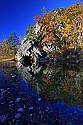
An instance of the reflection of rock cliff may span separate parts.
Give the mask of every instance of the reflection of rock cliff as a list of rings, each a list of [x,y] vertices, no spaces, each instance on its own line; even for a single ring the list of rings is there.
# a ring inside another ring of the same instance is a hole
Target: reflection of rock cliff
[[[19,62],[18,61],[16,65],[19,72],[22,76],[22,79],[23,77],[24,81],[28,82],[29,81],[34,77],[31,76],[33,76],[41,70],[41,65],[39,68],[38,65],[34,67],[34,65],[30,66],[25,67],[27,66],[22,66],[24,65]]]
[[[42,98],[42,99],[47,100],[51,102],[58,101],[63,101],[68,104],[71,105],[76,104],[81,106],[82,104],[82,91],[83,75],[83,67],[80,63],[78,66],[72,65],[64,65],[66,66],[60,65],[51,65],[47,64],[46,66],[26,67],[25,67],[21,64],[22,65],[17,65],[18,69],[21,74],[23,79],[27,82],[30,88],[33,92],[35,92],[39,93]]]

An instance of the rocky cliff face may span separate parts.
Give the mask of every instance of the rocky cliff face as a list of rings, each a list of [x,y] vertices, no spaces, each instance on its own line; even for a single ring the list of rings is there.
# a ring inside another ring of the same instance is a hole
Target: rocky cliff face
[[[52,43],[48,42],[45,44],[44,45],[40,44],[40,42],[36,42],[34,41],[28,40],[26,36],[25,37],[22,41],[20,47],[17,52],[15,57],[17,61],[21,61],[23,58],[30,57],[31,58],[33,63],[36,64],[40,58],[46,57],[48,54],[48,53],[52,51],[52,49],[56,49],[55,48]],[[39,41],[40,41],[41,37],[41,35],[40,37],[38,33],[41,27],[42,26],[37,24],[39,23],[36,23],[35,28],[35,33],[37,37],[38,40],[39,38]],[[31,60],[26,60],[29,61]]]
[[[33,58],[35,62],[35,58],[38,58],[38,56],[41,56],[41,52],[40,52],[38,47],[36,47],[34,42],[32,41],[28,41],[26,38],[23,44],[23,40],[21,45],[17,52],[16,56],[16,60],[20,61],[23,57],[27,57],[27,56],[32,58],[32,60]]]

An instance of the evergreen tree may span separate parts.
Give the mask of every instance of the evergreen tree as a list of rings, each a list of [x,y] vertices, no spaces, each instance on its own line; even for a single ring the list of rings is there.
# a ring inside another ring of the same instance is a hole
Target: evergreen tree
[[[15,51],[13,52],[16,53],[17,47],[18,44],[19,46],[19,38],[17,37],[15,32],[12,32],[12,33],[8,39],[7,42],[8,40],[8,44],[9,44],[11,49]]]
[[[43,14],[46,14],[46,9],[43,7],[41,10]]]

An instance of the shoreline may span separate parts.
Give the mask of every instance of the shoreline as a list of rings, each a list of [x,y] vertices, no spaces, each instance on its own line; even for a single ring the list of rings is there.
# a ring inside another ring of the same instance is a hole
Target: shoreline
[[[12,61],[16,61],[15,60],[14,58],[11,59],[9,58],[5,59],[0,59],[0,62]]]

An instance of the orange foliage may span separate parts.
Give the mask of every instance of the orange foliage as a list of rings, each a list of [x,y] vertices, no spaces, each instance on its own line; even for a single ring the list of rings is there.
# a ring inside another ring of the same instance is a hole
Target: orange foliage
[[[41,41],[42,43],[49,42],[47,41],[51,42],[55,42],[55,44],[58,44],[58,42],[56,41],[60,40],[64,41],[65,39],[66,43],[66,47],[69,47],[72,42],[73,39],[74,42],[73,43],[77,41],[78,39],[78,35],[81,31],[81,28],[79,26],[81,22],[83,27],[82,18],[83,20],[83,10],[78,2],[77,4],[76,4],[73,6],[68,7],[64,12],[64,13],[61,14],[63,15],[59,15],[56,13],[58,12],[53,10],[43,16],[38,16],[33,18],[38,21],[38,24],[42,24],[40,31],[41,36],[45,36],[44,37]]]
[[[48,84],[52,84],[52,81],[50,79],[42,78],[42,81]]]

